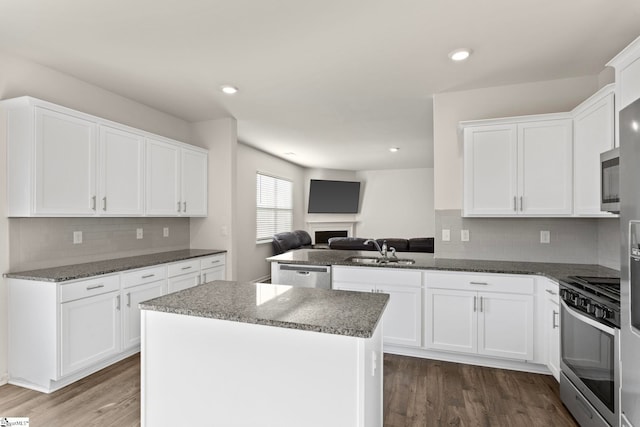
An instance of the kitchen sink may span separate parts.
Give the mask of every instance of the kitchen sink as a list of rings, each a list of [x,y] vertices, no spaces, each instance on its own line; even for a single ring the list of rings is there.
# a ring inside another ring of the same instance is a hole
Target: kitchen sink
[[[415,263],[415,260],[411,259],[397,258],[386,258],[378,257],[353,256],[346,259],[346,261],[361,264],[382,264],[391,265],[395,264],[400,265],[410,265]]]

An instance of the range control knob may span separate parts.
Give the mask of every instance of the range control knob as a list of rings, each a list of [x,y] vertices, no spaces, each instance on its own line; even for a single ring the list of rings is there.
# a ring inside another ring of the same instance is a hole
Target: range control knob
[[[613,317],[613,313],[610,309],[603,307],[602,310],[602,314],[601,318],[604,319],[610,319]]]
[[[594,309],[593,314],[598,318],[603,318],[604,312],[605,309],[601,306],[596,304],[593,305]]]
[[[578,305],[583,308],[587,309],[591,304],[591,300],[589,298],[581,297],[579,298],[578,299]]]

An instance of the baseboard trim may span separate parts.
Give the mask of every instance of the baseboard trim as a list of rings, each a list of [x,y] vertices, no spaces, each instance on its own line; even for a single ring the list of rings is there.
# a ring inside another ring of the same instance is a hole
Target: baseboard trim
[[[267,276],[263,276],[254,280],[254,282],[259,283],[270,283],[271,279],[271,275],[265,275]]]
[[[0,386],[7,384],[8,384],[8,377],[9,379],[8,373],[7,373],[0,375]]]
[[[435,351],[417,348],[413,348],[391,345],[384,345],[384,353],[421,358],[479,366],[527,372],[541,374],[552,375],[551,371],[544,365],[538,363],[486,357],[475,355],[468,355]]]

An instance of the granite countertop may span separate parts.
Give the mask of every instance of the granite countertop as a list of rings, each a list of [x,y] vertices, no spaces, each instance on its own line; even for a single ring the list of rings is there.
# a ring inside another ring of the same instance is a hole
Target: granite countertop
[[[149,310],[193,316],[318,332],[364,338],[371,337],[381,317],[390,296],[382,293],[367,293],[296,287],[259,283],[246,283],[227,281],[215,281],[143,302],[138,306],[143,310]]]
[[[415,260],[414,264],[407,265],[401,264],[362,264],[346,261],[353,256],[366,256],[370,257],[379,255],[374,251],[357,251],[326,249],[298,249],[268,258],[266,261],[291,264],[320,265],[339,265],[378,268],[390,268],[459,271],[485,273],[520,274],[527,274],[542,275],[557,280],[564,280],[568,276],[619,277],[619,271],[598,265],[538,262],[502,261],[435,258],[433,254],[412,252],[398,252],[396,256]]]
[[[6,273],[4,277],[11,278],[50,282],[60,282],[79,279],[145,267],[222,253],[226,253],[226,250],[185,249],[181,250],[157,253],[145,255],[121,258],[78,264],[34,270],[27,271]]]

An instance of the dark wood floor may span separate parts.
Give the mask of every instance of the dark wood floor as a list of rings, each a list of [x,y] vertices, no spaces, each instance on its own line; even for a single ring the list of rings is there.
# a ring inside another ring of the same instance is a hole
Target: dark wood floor
[[[464,426],[545,426],[577,426],[561,404],[557,384],[551,376],[540,375],[391,355],[385,355],[385,372],[384,399],[385,427]],[[85,426],[114,427],[140,426],[140,358],[136,355],[54,393],[44,394],[10,385],[0,386],[0,416],[29,417],[31,427]]]

